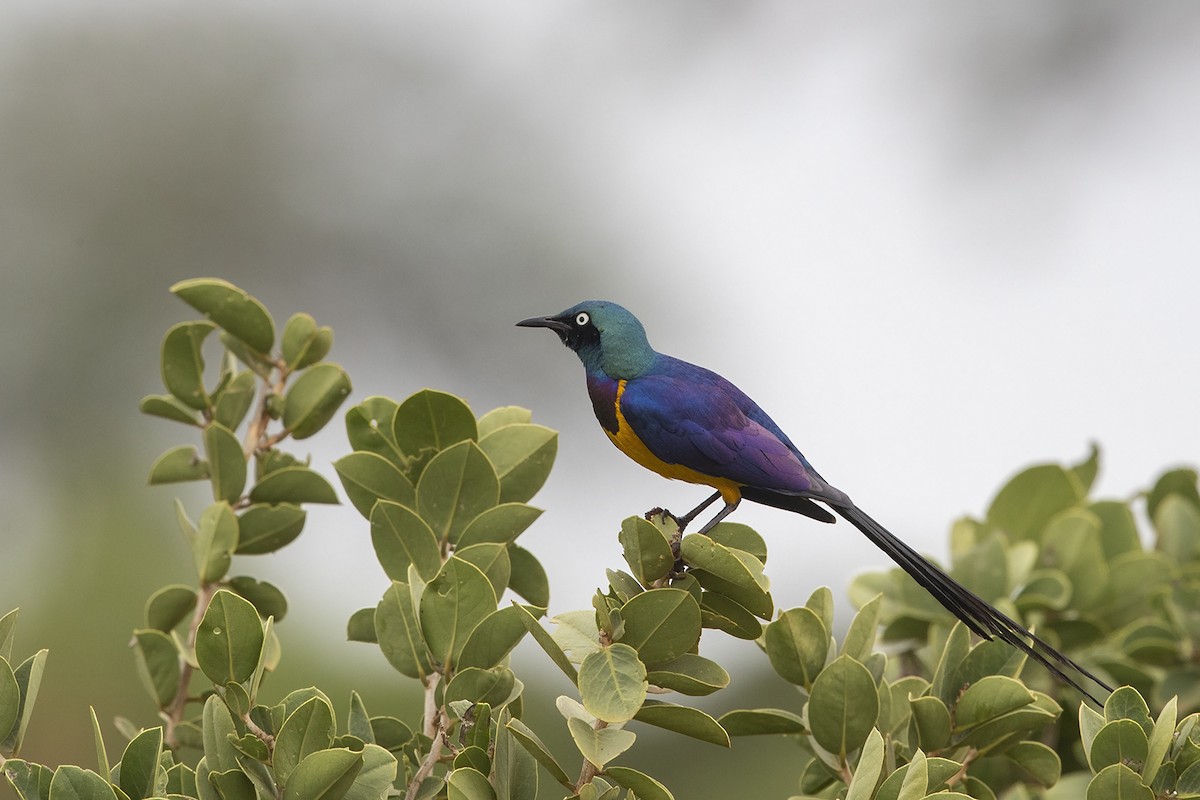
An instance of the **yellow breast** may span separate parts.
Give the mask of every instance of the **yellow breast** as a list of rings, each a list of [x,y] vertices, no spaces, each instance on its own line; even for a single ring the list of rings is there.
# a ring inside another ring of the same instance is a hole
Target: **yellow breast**
[[[735,503],[741,498],[740,487],[737,483],[725,478],[709,476],[682,465],[665,462],[652,453],[632,429],[622,412],[621,400],[626,387],[626,380],[620,380],[618,385],[615,403],[615,413],[618,424],[616,434],[605,429],[606,434],[618,449],[639,464],[665,477],[692,483],[711,486],[719,491],[726,503]]]

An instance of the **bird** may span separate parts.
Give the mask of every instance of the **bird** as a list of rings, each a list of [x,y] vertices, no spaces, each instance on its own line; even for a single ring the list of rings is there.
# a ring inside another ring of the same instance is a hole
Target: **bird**
[[[800,514],[823,523],[836,523],[835,513],[853,525],[974,633],[987,641],[996,637],[1028,655],[1097,706],[1103,705],[1077,676],[1082,676],[1111,693],[1113,688],[1001,611],[968,590],[858,507],[847,494],[824,479],[782,429],[758,404],[727,379],[710,370],[653,350],[641,321],[625,308],[611,301],[583,301],[554,316],[531,317],[515,324],[520,327],[550,329],[579,357],[585,369],[587,391],[598,422],[613,444],[633,461],[665,477],[710,487],[716,491],[678,520],[681,531],[720,498],[725,505],[697,531],[703,535],[727,517],[745,500]]]

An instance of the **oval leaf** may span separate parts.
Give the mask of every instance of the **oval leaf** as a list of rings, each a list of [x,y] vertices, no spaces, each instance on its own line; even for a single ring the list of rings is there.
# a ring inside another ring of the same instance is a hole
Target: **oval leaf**
[[[549,428],[533,424],[512,424],[498,429],[479,440],[479,446],[493,464],[500,483],[500,502],[525,502],[532,498],[547,480],[557,452],[557,432]]]
[[[499,483],[491,463],[474,442],[464,441],[440,452],[432,459],[421,474],[417,488],[417,508],[422,518],[427,521],[440,540],[457,543],[460,534],[473,519],[499,503]]]
[[[219,685],[231,682],[239,683],[249,679],[258,664],[264,641],[263,627],[257,612],[251,603],[228,590],[222,589],[215,593],[197,631],[196,648],[196,659],[203,673]]]
[[[819,616],[806,606],[786,610],[775,620],[766,626],[764,643],[771,665],[779,675],[789,682],[809,688],[825,664],[830,642],[830,635]]]
[[[388,662],[401,673],[409,677],[421,679],[432,672],[429,655],[421,633],[408,584],[394,581],[374,610],[373,619],[375,639]],[[363,620],[365,615],[356,614],[355,618]]]
[[[147,629],[134,632],[134,648],[137,659],[138,670],[144,684],[160,709],[168,707],[179,691],[180,673],[180,655],[173,639],[161,630]]]
[[[415,488],[405,475],[389,460],[375,453],[363,451],[352,453],[336,461],[333,465],[351,502],[364,517],[370,518],[372,509],[378,500],[388,500],[412,508],[416,508],[416,497]]]
[[[200,350],[205,339],[216,327],[210,322],[183,322],[173,326],[165,334],[161,350],[161,371],[164,384],[170,393],[187,407],[202,411],[210,406],[210,400],[203,386],[204,361]]]
[[[478,438],[475,418],[466,403],[456,396],[443,392],[427,389],[408,397],[398,408],[393,420],[392,438],[404,453],[411,457],[419,455],[422,450],[428,448],[438,451],[444,450],[457,443]]]
[[[312,436],[327,424],[350,393],[351,387],[349,376],[341,366],[326,362],[317,364],[303,371],[287,392],[284,399],[283,424],[295,439],[300,440]]]
[[[247,471],[246,458],[240,442],[232,432],[223,426],[214,422],[206,428],[203,435],[215,500],[224,500],[231,503],[236,502],[241,495],[246,483]]]
[[[340,800],[348,793],[363,765],[363,754],[340,748],[321,750],[308,756],[296,766],[284,788],[283,800]]]
[[[635,716],[635,720],[659,727],[714,744],[726,747],[730,746],[729,735],[714,718],[700,710],[685,706],[663,702],[647,700]]]
[[[584,658],[579,668],[578,683],[584,707],[597,718],[609,722],[623,722],[633,718],[645,701],[647,689],[646,670],[633,648],[624,644],[617,643],[591,653]]]
[[[322,360],[331,348],[333,340],[333,332],[328,326],[318,327],[315,320],[311,315],[301,312],[294,315],[286,322],[281,342],[281,349],[284,360],[292,370],[299,370]]]
[[[875,681],[865,666],[847,656],[840,656],[821,672],[813,683],[808,708],[808,716],[814,739],[829,752],[845,756],[861,747],[872,729],[878,715],[879,703]]]
[[[421,630],[430,652],[438,663],[449,666],[454,665],[469,636],[484,618],[496,610],[496,598],[490,582],[478,567],[455,556],[447,560],[434,578],[427,585],[421,595],[419,613]]]
[[[691,651],[699,641],[701,630],[701,614],[699,605],[691,594],[684,590],[672,588],[659,588],[646,591],[631,598],[620,610],[625,627],[619,641],[634,648],[642,662],[650,665],[671,661]]]
[[[370,513],[372,542],[378,559],[386,574],[394,580],[407,580],[408,565],[414,565],[422,579],[428,581],[436,575],[442,564],[440,547],[433,532],[423,519],[408,507],[389,501],[378,501]]]
[[[250,493],[250,500],[257,503],[312,503],[335,504],[339,502],[335,491],[325,478],[318,473],[306,467],[298,466],[289,466],[275,471],[263,477],[253,488]]]
[[[276,505],[258,504],[248,507],[238,519],[239,536],[236,553],[245,555],[262,554],[273,552],[292,542],[302,531],[307,513],[297,506],[289,503],[281,503]]]
[[[170,291],[228,332],[260,353],[268,353],[274,342],[274,324],[263,304],[243,290],[224,280],[213,278],[203,278],[182,281],[172,286]]]
[[[195,447],[191,445],[180,445],[167,451],[157,459],[151,468],[148,480],[149,485],[158,485],[207,479],[210,473],[208,462],[200,457]]]

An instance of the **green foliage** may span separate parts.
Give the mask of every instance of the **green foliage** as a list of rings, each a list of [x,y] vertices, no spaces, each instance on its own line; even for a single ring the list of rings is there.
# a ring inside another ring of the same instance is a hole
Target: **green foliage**
[[[621,764],[646,726],[725,748],[749,736],[786,736],[794,745],[798,797],[899,800],[927,798],[1200,797],[1200,497],[1194,470],[1168,471],[1143,495],[1155,545],[1144,547],[1131,502],[1088,498],[1100,465],[1098,450],[1071,468],[1044,464],[1019,473],[1000,490],[983,519],[960,519],[951,530],[952,572],[961,582],[1120,688],[1100,711],[1061,712],[1080,699],[1004,642],[978,641],[900,570],[859,576],[850,592],[860,608],[836,639],[833,593],[821,587],[799,608],[775,609],[764,538],[745,525],[724,522],[705,535],[683,535],[676,518],[661,510],[624,520],[617,538],[626,569],[609,568],[590,608],[559,612],[542,624],[550,602],[546,569],[518,540],[542,513],[528,503],[549,477],[558,437],[521,408],[506,406],[478,415],[453,394],[426,389],[402,401],[370,396],[343,415],[350,452],[332,464],[390,583],[376,605],[352,614],[347,639],[375,646],[403,680],[418,681],[425,694],[424,714],[412,722],[370,713],[355,692],[342,728],[327,695],[311,686],[268,706],[260,691],[282,657],[275,629],[289,608],[281,589],[249,575],[230,575],[236,556],[272,554],[303,532],[307,503],[337,503],[337,492],[320,471],[280,445],[314,436],[330,422],[352,389],[347,374],[328,360],[333,334],[304,312],[291,315],[280,334],[264,304],[224,280],[196,279],[173,286],[172,291],[206,318],[172,326],[161,345],[164,393],[142,399],[143,413],[184,426],[193,439],[168,450],[151,466],[151,484],[208,481],[214,501],[190,516],[178,501],[175,514],[195,565],[195,585],[170,584],[151,594],[132,640],[134,662],[163,725],[143,729],[126,722],[120,759],[112,762],[93,711],[96,769],[43,766],[18,757],[41,681],[47,651],[14,661],[15,610],[0,619],[0,769],[22,800],[189,798],[200,800],[383,800],[387,797],[522,800],[555,794],[589,800],[667,800],[674,795],[656,778]],[[688,698],[715,694],[732,683],[730,673],[700,650],[720,634],[756,641],[771,668],[793,687],[775,708],[700,711]],[[528,633],[574,687],[556,700],[558,731],[535,732],[522,718],[528,698],[508,655]],[[575,766],[564,763],[542,740],[552,732],[573,745]]]

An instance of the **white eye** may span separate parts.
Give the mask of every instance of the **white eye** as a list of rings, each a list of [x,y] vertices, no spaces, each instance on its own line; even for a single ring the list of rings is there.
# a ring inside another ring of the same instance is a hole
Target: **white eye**
[[[576,316],[575,321],[576,325],[580,327],[587,325],[590,321],[590,316],[585,312],[581,312]]]

